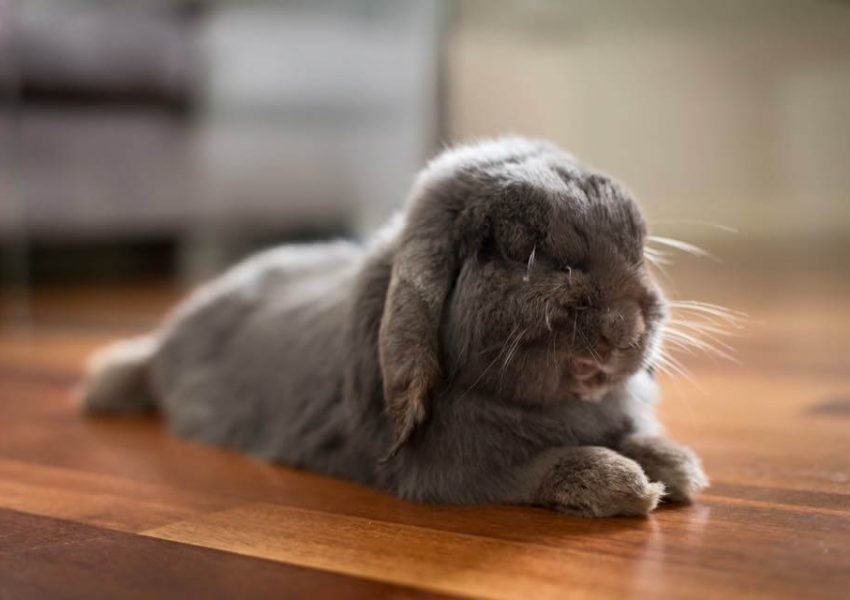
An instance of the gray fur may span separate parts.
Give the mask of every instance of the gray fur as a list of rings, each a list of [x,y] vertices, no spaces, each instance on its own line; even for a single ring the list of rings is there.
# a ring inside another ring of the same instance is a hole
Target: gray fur
[[[195,292],[149,339],[155,344],[147,362],[123,355],[120,347],[95,371],[85,389],[102,390],[97,382],[110,378],[111,401],[101,393],[83,397],[88,409],[121,411],[140,404],[139,395],[154,399],[174,432],[192,440],[230,447],[270,460],[368,484],[417,501],[445,503],[533,503],[587,516],[645,514],[654,508],[666,485],[673,500],[684,501],[706,484],[698,462],[691,452],[663,441],[652,409],[658,392],[650,373],[666,313],[665,300],[643,265],[644,222],[636,203],[622,187],[545,142],[506,138],[447,151],[430,163],[417,179],[403,213],[367,244],[342,243],[282,247],[257,255]]]
[[[674,502],[687,502],[698,492],[708,486],[708,479],[703,471],[699,458],[689,449],[658,436],[636,434],[626,437],[620,444],[619,449],[622,454],[631,458],[642,465],[647,475],[653,480],[664,484],[666,491],[666,498]]]

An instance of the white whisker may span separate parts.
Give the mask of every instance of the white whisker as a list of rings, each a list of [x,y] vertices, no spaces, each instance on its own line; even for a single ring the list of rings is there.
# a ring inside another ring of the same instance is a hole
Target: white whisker
[[[671,282],[672,280],[667,269],[672,263],[667,254],[647,247],[644,247],[644,256],[645,260],[650,267],[658,272],[667,282]]]
[[[668,319],[667,324],[678,325],[696,331],[709,333],[722,336],[730,336],[734,334],[727,329],[711,323],[705,323],[691,320],[675,319]]]
[[[506,369],[509,364],[515,356],[520,344],[522,338],[525,334],[529,328],[525,328],[524,330],[517,335],[513,341],[509,350],[504,360],[502,368],[503,370]]]
[[[696,256],[710,259],[717,262],[721,262],[718,258],[702,248],[691,243],[676,239],[658,236],[648,236],[647,240],[651,242],[672,248]]]
[[[715,229],[734,234],[740,233],[738,229],[725,225],[708,221],[693,219],[663,219],[659,220],[654,220],[650,223],[652,226],[666,224],[675,224],[696,225]]]
[[[735,350],[727,345],[719,347],[715,344],[688,334],[672,330],[666,330],[663,334],[666,340],[672,343],[674,339],[680,345],[688,345],[693,348],[701,350],[710,356],[715,356],[723,358],[737,364],[738,360],[730,353]]]
[[[742,321],[749,317],[744,313],[731,310],[718,305],[693,301],[672,301],[668,303],[673,310],[695,313],[699,314],[708,320],[708,316],[724,321],[724,324],[739,328],[742,326]]]
[[[688,381],[695,384],[694,380],[689,371],[678,362],[668,355],[662,355],[657,358],[657,364],[660,371],[670,375],[673,375],[682,377]]]
[[[732,333],[726,330],[709,326],[704,327],[700,324],[670,320],[667,325],[667,329],[682,334],[692,335],[697,338],[715,343],[722,347],[729,349],[730,347],[728,343],[721,338],[732,336]]]
[[[676,329],[668,326],[663,332],[663,336],[677,339],[685,343],[689,343],[701,349],[714,351],[716,348],[713,346],[716,345],[727,350],[733,349],[728,345],[720,340],[709,338],[707,334],[703,334],[704,337],[688,332]]]
[[[695,348],[691,345],[678,340],[674,338],[665,338],[663,343],[674,346],[678,349],[682,350],[693,356],[696,356]]]
[[[527,266],[527,270],[525,275],[523,278],[523,282],[530,282],[531,272],[535,264],[536,248],[536,244],[533,248],[531,253],[528,259]]]
[[[476,386],[486,374],[498,361],[509,347],[514,333],[519,330],[520,325],[516,325],[508,335],[505,341],[501,346],[500,350],[492,360],[482,371],[469,387],[461,394],[460,398],[462,398]]]
[[[646,246],[644,248],[644,257],[652,264],[659,267],[662,266],[666,266],[671,264],[671,262],[669,254],[657,249]]]

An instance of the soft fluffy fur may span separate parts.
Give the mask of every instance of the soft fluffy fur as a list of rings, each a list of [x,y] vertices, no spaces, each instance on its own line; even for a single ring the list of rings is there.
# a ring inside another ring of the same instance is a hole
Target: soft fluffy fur
[[[684,502],[707,483],[694,453],[663,439],[652,409],[658,391],[651,375],[667,305],[644,265],[645,225],[636,203],[622,187],[545,142],[507,139],[446,151],[419,175],[403,213],[366,245],[342,242],[279,248],[254,256],[194,293],[158,330],[146,338],[107,349],[97,360],[83,388],[84,406],[97,412],[158,408],[176,434],[195,440],[235,448],[273,461],[362,482],[414,500],[445,503],[533,503],[580,515],[641,515],[653,510],[661,497]]]

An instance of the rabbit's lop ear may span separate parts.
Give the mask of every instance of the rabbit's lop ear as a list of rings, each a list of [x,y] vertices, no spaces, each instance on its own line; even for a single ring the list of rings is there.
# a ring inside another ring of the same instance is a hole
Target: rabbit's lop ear
[[[394,428],[393,446],[387,458],[392,457],[409,438],[417,426],[425,420],[429,407],[429,399],[441,375],[439,330],[443,308],[454,278],[456,254],[450,235],[451,225],[446,215],[414,209],[408,217],[393,264],[391,278],[379,334],[379,358],[383,381],[386,409]]]

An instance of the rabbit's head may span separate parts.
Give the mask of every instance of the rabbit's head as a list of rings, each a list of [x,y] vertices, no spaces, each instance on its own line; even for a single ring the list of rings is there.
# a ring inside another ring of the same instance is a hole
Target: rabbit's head
[[[394,422],[396,450],[426,417],[431,396],[449,388],[459,394],[474,392],[510,401],[533,404],[599,400],[613,386],[652,363],[666,311],[665,300],[644,265],[645,224],[635,200],[617,183],[578,164],[572,157],[545,143],[511,139],[456,149],[439,156],[420,174],[409,200],[395,258],[380,331],[379,352],[387,410]]]

